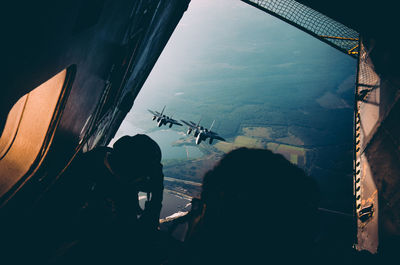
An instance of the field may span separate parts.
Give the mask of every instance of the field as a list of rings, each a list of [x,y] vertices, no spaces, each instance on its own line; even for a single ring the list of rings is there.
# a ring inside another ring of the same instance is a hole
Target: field
[[[232,142],[218,142],[215,144],[215,148],[225,153],[241,147],[254,148],[268,149],[276,153],[282,154],[286,158],[293,163],[301,167],[306,167],[306,154],[308,150],[303,147],[304,143],[301,139],[289,133],[287,129],[285,130],[279,126],[276,128],[272,127],[250,126],[240,128],[243,135],[236,136]]]

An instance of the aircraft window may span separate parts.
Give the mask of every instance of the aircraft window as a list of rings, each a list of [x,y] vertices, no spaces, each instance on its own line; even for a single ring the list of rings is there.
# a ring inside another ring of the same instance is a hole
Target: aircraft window
[[[64,70],[19,99],[9,112],[5,126],[0,139],[0,197],[10,190],[17,182],[21,180],[26,173],[33,169],[39,163],[38,159],[44,150],[44,143],[47,138],[53,132],[49,129],[56,113],[56,109],[65,89],[64,85],[69,71]]]
[[[190,198],[199,195],[203,175],[227,152],[238,147],[266,148],[283,155],[293,163],[303,168],[318,181],[322,195],[321,207],[352,213],[352,164],[353,108],[356,59],[342,53],[299,30],[271,16],[240,1],[222,0],[193,0],[172,36],[114,139],[126,134],[146,133],[160,144],[162,148],[166,191],[161,218],[187,211]],[[197,146],[194,135],[197,124],[215,132],[226,140],[201,140]],[[184,126],[171,125],[159,118],[157,113],[171,117]]]

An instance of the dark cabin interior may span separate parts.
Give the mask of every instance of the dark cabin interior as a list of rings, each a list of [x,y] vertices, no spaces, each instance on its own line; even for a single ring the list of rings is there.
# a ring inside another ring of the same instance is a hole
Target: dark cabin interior
[[[188,6],[190,0],[152,0],[44,1],[20,1],[3,3],[0,17],[3,36],[2,55],[2,95],[0,99],[0,126],[2,133],[0,140],[0,200],[1,248],[8,258],[16,257],[27,248],[25,242],[20,248],[20,241],[32,242],[24,239],[27,232],[35,229],[29,218],[35,210],[35,204],[40,198],[58,179],[67,168],[78,152],[108,144],[132,106],[136,97],[175,28]],[[379,114],[370,132],[359,135],[357,129],[360,123],[368,123],[371,111],[364,107],[365,95],[373,93],[373,88],[367,91],[361,82],[356,84],[355,101],[360,103],[355,111],[354,131],[354,243],[358,251],[366,250],[390,257],[397,257],[396,251],[400,245],[400,129],[400,103],[399,99],[400,75],[397,26],[397,9],[392,1],[333,1],[297,0],[299,2],[359,32],[360,40],[359,66],[364,62],[379,78]],[[373,207],[369,204],[371,196],[375,196]],[[254,5],[260,1],[242,1]],[[364,220],[366,211],[372,213]]]

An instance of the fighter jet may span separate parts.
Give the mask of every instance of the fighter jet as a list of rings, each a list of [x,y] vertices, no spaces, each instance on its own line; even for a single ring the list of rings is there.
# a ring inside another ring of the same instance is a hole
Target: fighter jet
[[[214,139],[225,141],[225,139],[221,137],[215,132],[211,130],[214,124],[215,120],[213,122],[210,128],[211,129],[204,128],[204,127],[200,125],[200,123],[201,119],[197,124],[191,121],[187,122],[188,121],[180,120],[189,127],[187,132],[188,136],[193,130],[193,136],[196,137],[196,143],[197,145],[201,143],[201,141],[205,141],[208,137],[209,139],[209,144],[213,144],[212,143]]]
[[[149,109],[148,110],[153,116],[152,120],[156,120],[158,123],[158,127],[160,127],[163,125],[167,125],[169,122],[169,128],[171,128],[173,124],[180,126],[182,126],[183,125],[174,119],[172,119],[172,116],[170,117],[163,114],[166,106],[165,105],[160,114],[158,111],[153,111]]]

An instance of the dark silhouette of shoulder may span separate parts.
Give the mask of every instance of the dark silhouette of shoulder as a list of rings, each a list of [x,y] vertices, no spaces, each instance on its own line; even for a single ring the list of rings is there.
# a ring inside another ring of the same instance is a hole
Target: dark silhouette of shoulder
[[[211,171],[207,172],[204,178],[201,196],[205,209],[203,214],[193,230],[186,243],[185,255],[190,264],[262,264],[270,262],[280,264],[287,264],[300,261],[311,262],[313,243],[318,224],[317,207],[319,200],[319,193],[318,188],[314,180],[305,174],[303,170],[292,164],[281,155],[275,154],[268,150],[240,148],[225,155],[221,161]]]

